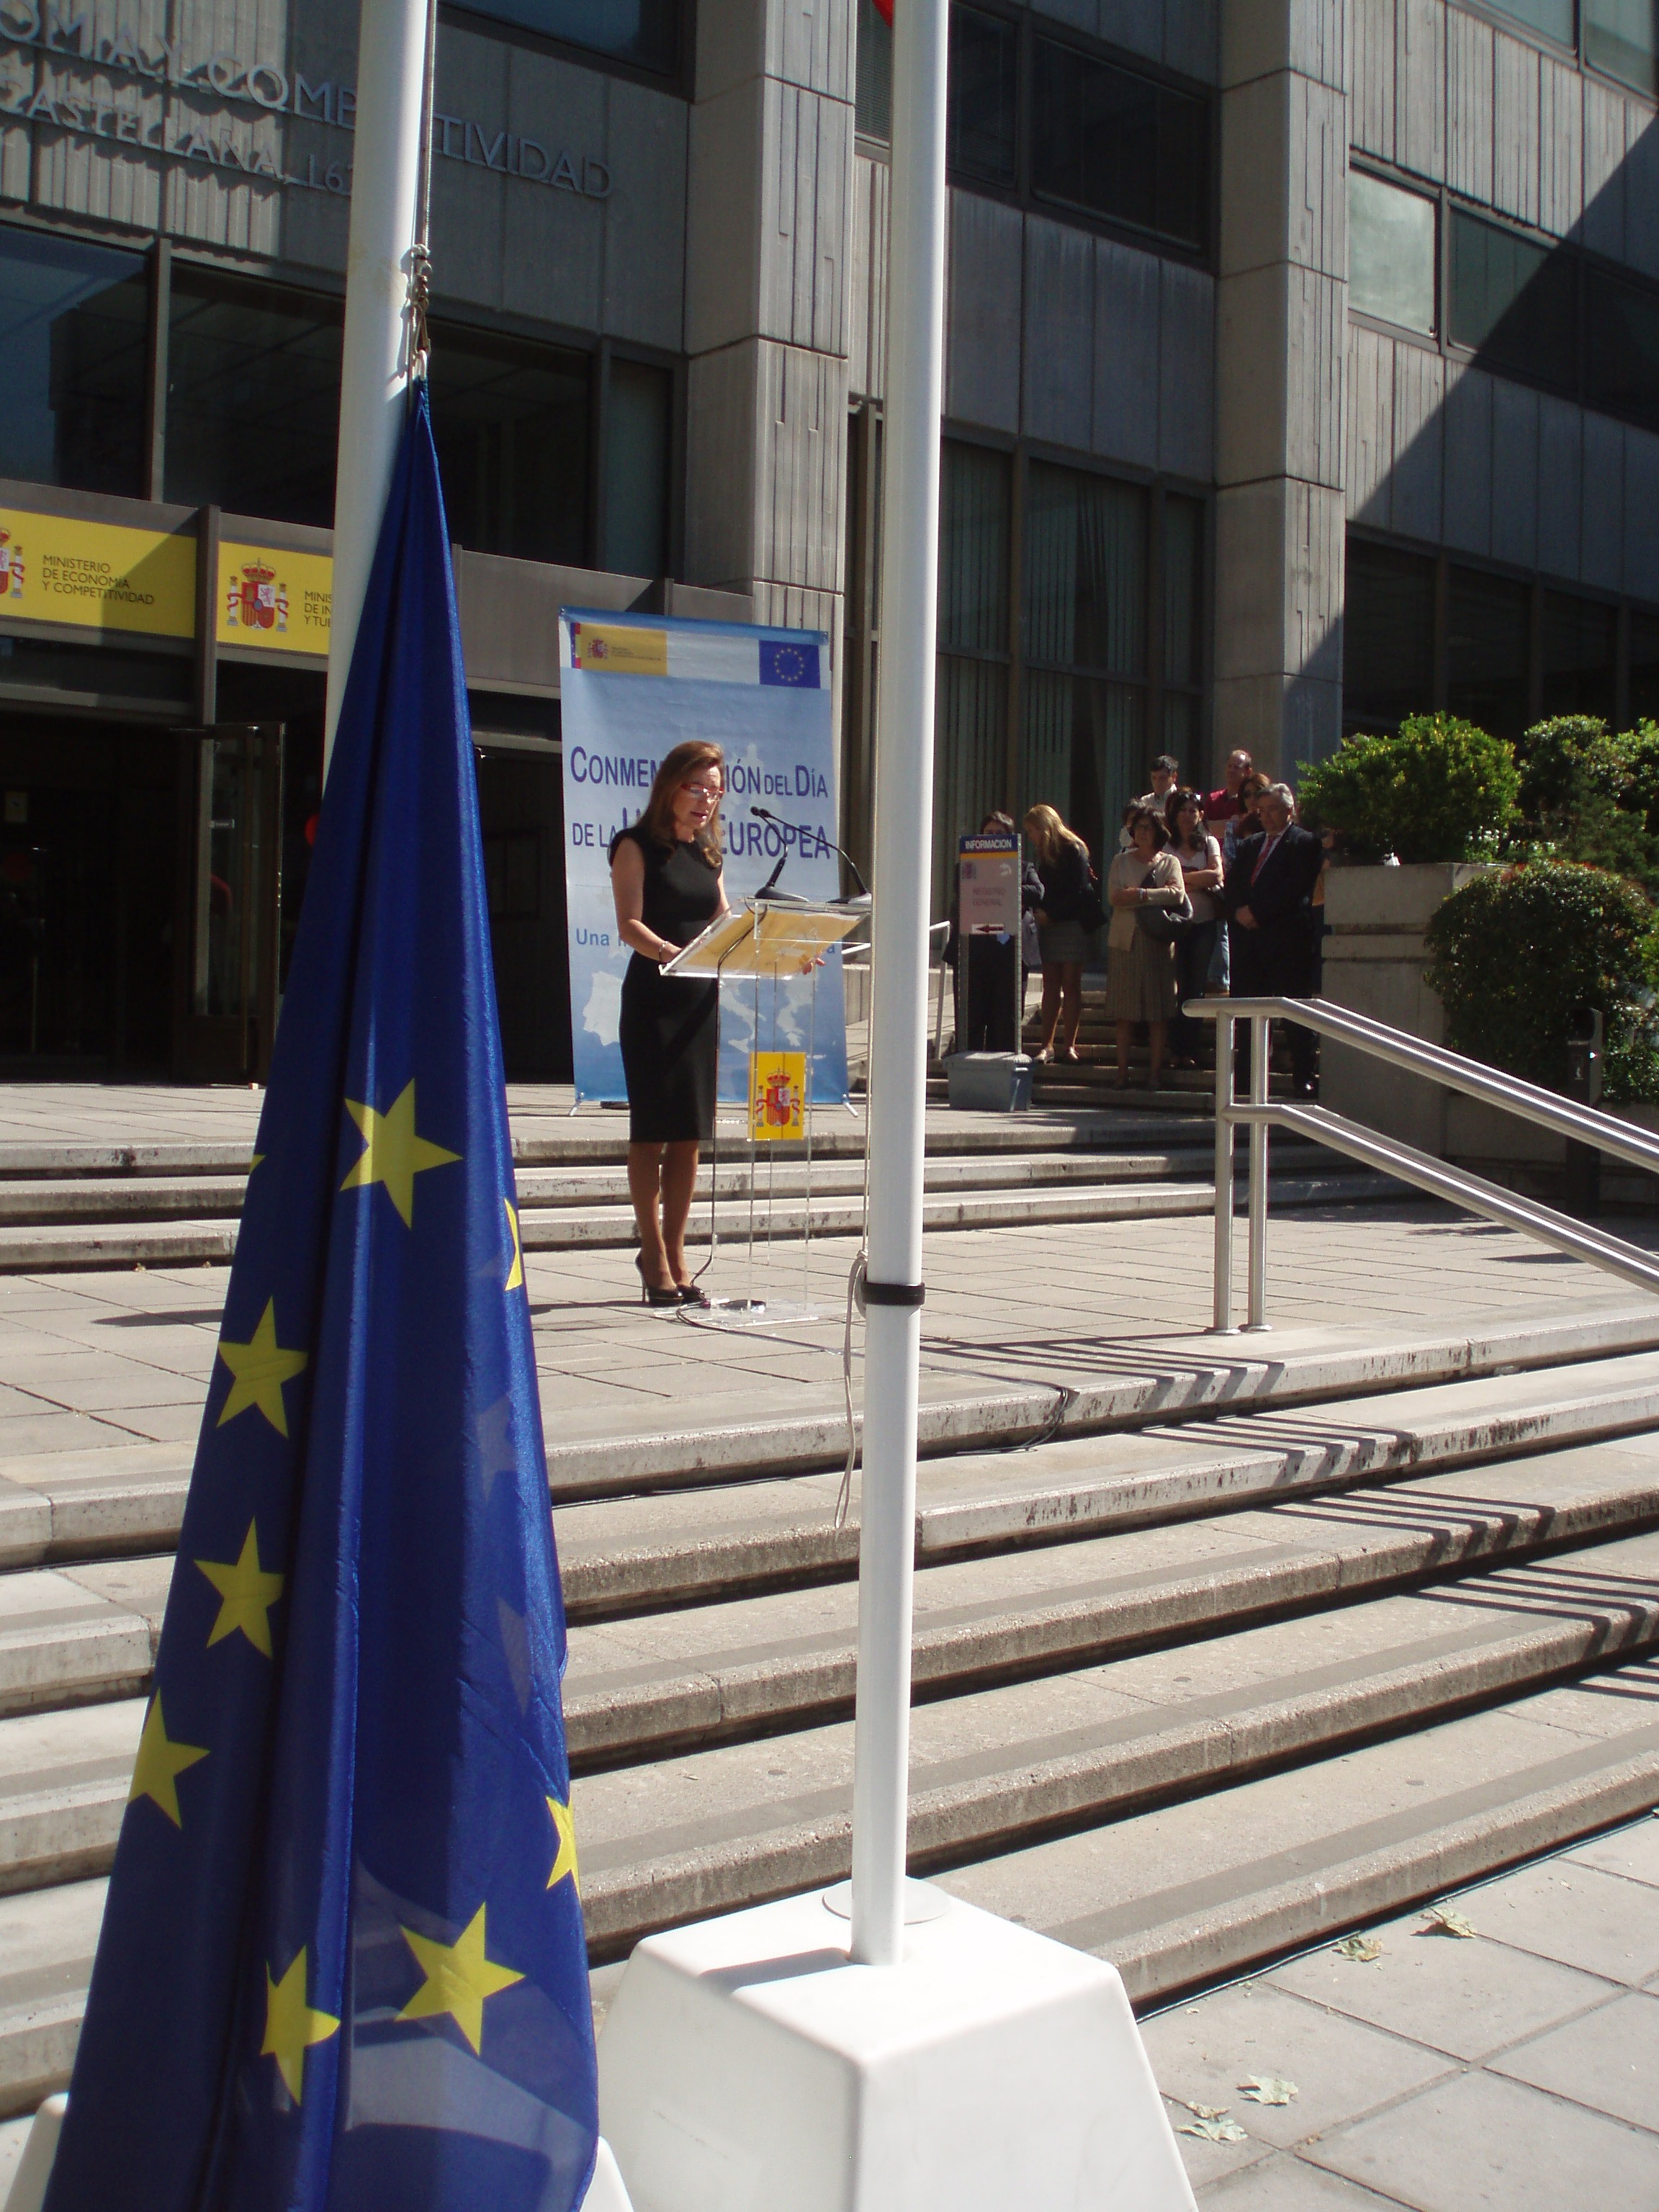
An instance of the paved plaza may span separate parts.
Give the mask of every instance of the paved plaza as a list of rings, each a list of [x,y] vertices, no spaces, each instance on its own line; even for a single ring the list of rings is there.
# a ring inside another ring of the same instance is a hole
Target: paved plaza
[[[1348,1956],[1329,1945],[1149,2019],[1147,2045],[1172,2112],[1205,2212],[1333,2212],[1392,2204],[1423,2212],[1577,2212],[1582,2203],[1659,2212],[1659,1821],[1650,1819],[1504,1875],[1457,1900],[1473,1936],[1425,1933],[1422,1911],[1378,1926],[1375,1956]],[[549,1438],[591,1442],[819,1415],[828,1433],[842,1417],[843,1310],[851,1239],[749,1253],[740,1239],[717,1255],[712,1286],[741,1292],[755,1267],[769,1297],[802,1302],[821,1317],[757,1330],[711,1328],[641,1309],[627,1251],[527,1253],[526,1275]],[[1210,1346],[1211,1225],[1203,1217],[1095,1226],[1001,1228],[931,1237],[922,1351],[924,1402],[937,1407],[1004,1388],[1061,1395],[1119,1374],[1145,1375]],[[0,1277],[0,1468],[15,1483],[67,1464],[91,1476],[150,1457],[189,1462],[229,1271],[211,1265]],[[1536,1318],[1629,1310],[1634,1293],[1607,1275],[1438,1208],[1289,1212],[1272,1223],[1269,1337],[1242,1340],[1253,1360]],[[0,1146],[251,1142],[258,1093],[16,1088],[0,1092]],[[615,1115],[568,1115],[567,1093],[514,1089],[515,1133],[554,1126],[617,1134]],[[1286,2104],[1258,2104],[1240,2086],[1271,2078],[1296,2085]],[[0,2197],[23,2126],[0,2125]],[[1654,1224],[1622,1221],[1620,1234],[1659,1243]]]

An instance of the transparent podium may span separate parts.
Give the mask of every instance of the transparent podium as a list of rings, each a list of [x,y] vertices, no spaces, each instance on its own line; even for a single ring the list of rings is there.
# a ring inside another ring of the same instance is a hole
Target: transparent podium
[[[740,1296],[712,1298],[708,1308],[680,1307],[678,1317],[693,1324],[727,1328],[769,1327],[822,1319],[811,1288],[813,1152],[810,1095],[815,1052],[817,1002],[824,955],[870,919],[870,901],[815,901],[767,890],[728,911],[663,966],[665,975],[749,981],[750,1023],[745,1160],[733,1162],[721,1143],[718,1112],[710,1161],[710,1267],[722,1243],[741,1240],[745,1249],[745,1289]],[[804,1042],[784,1002],[785,985],[810,978]],[[799,1240],[800,1256],[798,1294],[783,1249]],[[721,1235],[722,1206],[741,1208],[740,1224]],[[763,1023],[774,1045],[763,1049]]]

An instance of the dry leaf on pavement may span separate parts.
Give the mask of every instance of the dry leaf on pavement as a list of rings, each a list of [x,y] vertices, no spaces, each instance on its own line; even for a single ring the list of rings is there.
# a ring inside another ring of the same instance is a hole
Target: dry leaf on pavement
[[[1249,2100],[1265,2106],[1286,2106],[1300,2094],[1297,2084],[1277,2075],[1270,2075],[1263,2076],[1253,2076],[1239,2085],[1243,2094]]]
[[[1384,1947],[1379,1940],[1372,1936],[1355,1934],[1346,1937],[1334,1946],[1335,1954],[1347,1960],[1364,1963],[1372,1962],[1382,1954]]]
[[[1217,2118],[1196,2118],[1178,2126],[1177,2132],[1207,2142],[1236,2142],[1248,2140],[1246,2130],[1231,2119],[1224,2115]]]
[[[1478,1932],[1469,1921],[1455,1909],[1447,1906],[1433,1908],[1427,1913],[1425,1925],[1418,1932],[1422,1935],[1443,1934],[1460,1938],[1474,1938]]]

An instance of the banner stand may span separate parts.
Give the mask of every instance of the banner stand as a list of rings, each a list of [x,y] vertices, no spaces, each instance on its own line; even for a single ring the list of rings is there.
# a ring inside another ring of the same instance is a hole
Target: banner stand
[[[771,1033],[776,1035],[776,996],[783,979],[811,978],[805,1052],[750,1049],[749,1081],[746,1290],[743,1295],[677,1309],[677,1317],[694,1325],[733,1329],[775,1327],[821,1320],[811,1291],[812,1165],[810,1072],[815,1064],[817,988],[825,954],[870,918],[869,900],[815,902],[775,892],[747,900],[719,918],[662,968],[666,975],[751,980],[753,1038],[760,1038],[763,985],[769,982],[774,1000]],[[763,1272],[757,1265],[757,1231],[767,1262],[773,1255],[777,1197],[777,1145],[796,1141],[805,1146],[800,1302],[775,1296],[769,1264]],[[709,1267],[718,1255],[720,1164],[718,1115],[711,1160]],[[765,1199],[760,1194],[762,1147],[767,1166]]]

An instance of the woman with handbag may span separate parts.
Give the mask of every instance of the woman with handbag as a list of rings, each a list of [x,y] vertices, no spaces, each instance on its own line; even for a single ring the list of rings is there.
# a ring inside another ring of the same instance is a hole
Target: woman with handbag
[[[1108,896],[1111,908],[1106,1012],[1115,1025],[1116,1088],[1127,1085],[1129,1048],[1137,1022],[1149,1025],[1150,1087],[1157,1089],[1167,1046],[1169,1022],[1178,1006],[1176,948],[1171,933],[1172,921],[1191,915],[1178,858],[1167,848],[1164,827],[1152,810],[1137,806],[1127,823],[1131,847],[1114,859],[1108,878]]]
[[[1206,994],[1219,927],[1219,908],[1214,896],[1224,880],[1219,842],[1206,830],[1202,799],[1195,791],[1183,788],[1171,793],[1164,811],[1170,849],[1178,862],[1192,909],[1192,921],[1176,935],[1176,948],[1179,1006]],[[1175,1066],[1194,1066],[1203,1025],[1178,1010],[1171,1030]]]
[[[1104,919],[1086,843],[1066,826],[1055,807],[1041,802],[1029,810],[1023,826],[1033,846],[1036,867],[1042,886],[1042,902],[1036,912],[1042,963],[1041,1043],[1035,1058],[1042,1064],[1054,1060],[1056,1030],[1064,1034],[1059,1058],[1073,1065],[1080,1060],[1076,1043],[1082,1017],[1082,974],[1092,949],[1092,934]]]

